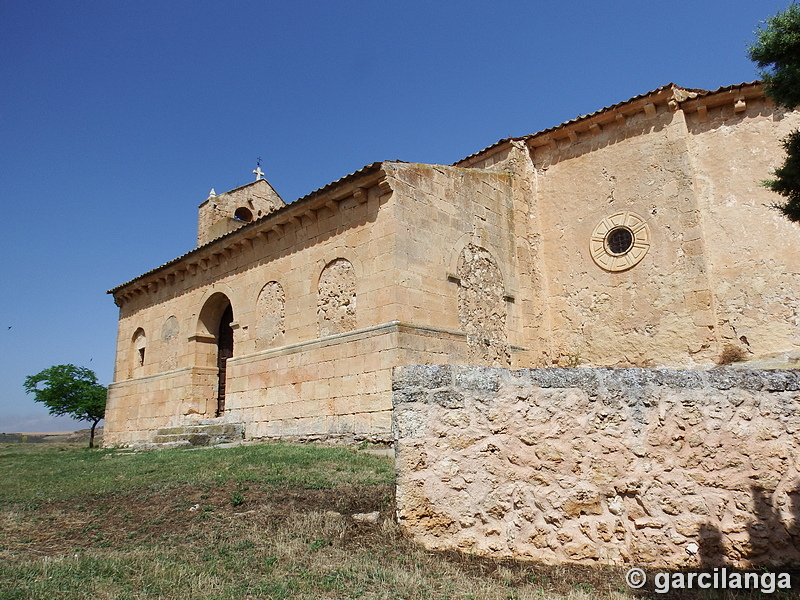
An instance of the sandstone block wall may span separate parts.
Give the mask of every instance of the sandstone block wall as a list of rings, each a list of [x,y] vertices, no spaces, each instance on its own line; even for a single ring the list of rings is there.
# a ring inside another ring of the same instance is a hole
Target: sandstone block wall
[[[800,371],[617,369],[546,369],[516,370],[454,366],[396,366],[392,382],[397,459],[397,511],[401,525],[428,549],[456,549],[480,555],[557,562],[691,566],[781,564],[800,560]]]
[[[724,344],[737,346],[754,355],[800,348],[800,230],[770,205],[783,199],[759,185],[785,158],[782,145],[775,143],[800,126],[800,111],[788,112],[749,99],[745,109],[737,112],[729,105],[712,108],[704,114],[688,113],[687,125],[690,135],[690,156],[696,171],[704,175],[696,180],[698,204],[703,216],[703,227],[706,238],[705,248],[709,262],[718,333]]]
[[[393,261],[396,267],[395,319],[425,326],[439,327],[469,333],[472,350],[469,363],[506,365],[509,359],[505,343],[528,346],[523,337],[523,324],[531,319],[517,306],[523,306],[516,234],[517,222],[525,223],[517,214],[513,191],[513,175],[508,171],[493,171],[411,163],[386,165],[386,169],[394,191],[393,216],[397,225]],[[490,351],[480,351],[472,337],[490,341]]]

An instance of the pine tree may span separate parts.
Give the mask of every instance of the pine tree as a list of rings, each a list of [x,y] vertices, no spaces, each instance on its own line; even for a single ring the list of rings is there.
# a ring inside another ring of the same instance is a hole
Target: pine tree
[[[756,32],[757,42],[748,49],[749,58],[758,65],[765,88],[765,93],[778,105],[790,110],[800,106],[800,6],[793,4],[784,11],[767,20]],[[800,130],[794,130],[782,141],[787,154],[784,164],[773,172],[775,178],[765,181],[764,186],[788,199],[785,203],[777,203],[773,205],[789,219],[795,222],[800,222]]]

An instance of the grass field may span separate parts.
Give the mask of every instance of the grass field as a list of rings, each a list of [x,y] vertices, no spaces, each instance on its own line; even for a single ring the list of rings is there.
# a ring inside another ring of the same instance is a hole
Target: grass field
[[[532,565],[425,552],[401,535],[393,519],[393,463],[388,459],[345,448],[268,444],[223,449],[175,450],[128,453],[49,444],[9,444],[0,447],[0,599],[204,599],[224,600],[296,598],[428,599],[635,598],[624,586],[623,570]],[[378,511],[379,517],[375,523],[356,521],[351,515]]]

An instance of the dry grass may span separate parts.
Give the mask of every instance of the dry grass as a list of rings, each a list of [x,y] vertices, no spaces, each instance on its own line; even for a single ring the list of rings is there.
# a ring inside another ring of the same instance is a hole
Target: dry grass
[[[747,353],[745,350],[738,346],[730,345],[726,345],[717,360],[717,365],[728,365],[745,360]]]

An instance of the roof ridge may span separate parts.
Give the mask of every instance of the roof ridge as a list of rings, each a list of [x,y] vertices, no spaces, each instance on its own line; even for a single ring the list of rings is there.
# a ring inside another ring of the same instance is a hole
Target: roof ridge
[[[761,85],[760,79],[751,82],[747,82],[721,87],[715,90],[707,90],[700,88],[687,88],[671,82],[650,91],[637,95],[625,100],[563,122],[555,126],[522,136],[504,138],[482,149],[454,162],[450,166],[455,166],[475,158],[501,145],[515,141],[524,141],[547,134],[562,128],[596,116],[605,112],[619,108],[625,105],[665,91],[669,89],[679,90],[704,97],[714,94],[720,93],[747,86]],[[676,98],[676,102],[680,103],[691,98]]]

